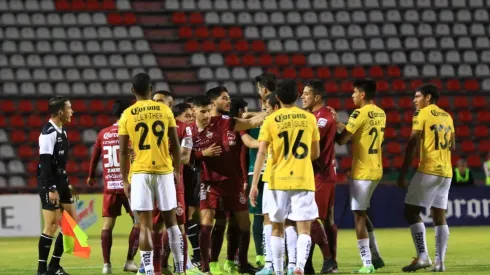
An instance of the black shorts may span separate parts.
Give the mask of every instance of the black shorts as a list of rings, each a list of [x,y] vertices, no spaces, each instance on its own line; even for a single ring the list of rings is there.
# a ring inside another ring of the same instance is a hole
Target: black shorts
[[[59,195],[59,204],[71,204],[73,203],[73,199],[70,191],[67,185],[65,184],[60,184],[58,185],[57,186],[57,191]],[[53,211],[60,208],[60,205],[54,205],[50,202],[49,197],[49,190],[48,190],[44,188],[39,188],[39,193],[43,210],[49,210]]]
[[[183,176],[185,187],[185,198],[186,206],[199,207],[200,205],[199,193],[200,189],[200,172],[192,170],[189,166],[184,166],[183,172]]]

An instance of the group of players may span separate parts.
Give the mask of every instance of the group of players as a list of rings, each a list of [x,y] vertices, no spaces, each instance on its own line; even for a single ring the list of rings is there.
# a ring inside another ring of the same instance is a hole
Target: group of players
[[[243,273],[260,275],[283,274],[314,274],[312,259],[314,245],[319,245],[323,258],[322,274],[337,272],[337,229],[334,223],[333,211],[336,176],[334,143],[345,144],[352,139],[352,167],[349,185],[359,251],[363,266],[354,273],[373,273],[384,265],[367,212],[372,194],[383,174],[382,147],[386,118],[385,112],[374,104],[376,85],[370,78],[354,82],[352,99],[357,107],[345,125],[338,120],[335,110],[325,105],[326,98],[323,83],[318,80],[307,81],[301,95],[302,109],[294,106],[299,96],[295,80],[285,79],[278,83],[274,75],[265,73],[255,78],[262,105],[262,112],[248,112],[243,99],[231,99],[225,87],[219,86],[174,106],[172,96],[167,92],[153,92],[148,74],[140,73],[133,77],[133,91],[137,101],[132,105],[126,101],[116,101],[112,113],[119,119],[116,123],[100,132],[93,152],[87,184],[93,186],[98,157],[103,154],[104,187],[103,226],[101,237],[104,260],[103,275],[112,273],[110,255],[115,218],[121,214],[121,205],[134,214],[135,224],[130,234],[127,261],[123,270],[145,274],[172,274],[168,262],[169,255],[173,254],[175,274],[189,272],[199,274]],[[424,225],[420,218],[421,209],[431,206],[436,232],[436,262],[432,271],[445,271],[444,260],[449,232],[445,219],[450,178],[452,173],[450,151],[454,146],[454,127],[450,116],[436,105],[439,95],[436,87],[429,84],[417,89],[414,101],[417,111],[414,116],[413,129],[398,182],[401,187],[405,186],[404,179],[416,149],[420,145],[420,162],[418,171],[409,185],[405,202],[405,216],[409,224],[418,257],[402,271],[415,271],[432,265],[427,250]],[[249,213],[254,214],[252,233],[255,243],[258,269],[249,263],[248,250],[251,236]],[[227,255],[223,268],[218,261],[227,226]],[[142,262],[139,267],[132,260],[139,246]],[[193,255],[188,259],[187,237],[192,245]],[[287,267],[284,271],[284,251],[287,251]]]

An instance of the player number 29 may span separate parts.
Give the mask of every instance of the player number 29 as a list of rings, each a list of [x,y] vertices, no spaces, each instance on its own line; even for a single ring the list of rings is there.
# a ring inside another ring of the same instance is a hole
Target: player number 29
[[[143,122],[139,122],[135,127],[135,131],[139,131],[142,130],[138,146],[139,150],[148,150],[151,148],[150,144],[145,144],[146,139],[149,131],[149,128],[147,124]],[[151,128],[153,135],[157,137],[157,146],[158,148],[161,144],[163,140],[165,128],[164,122],[157,120],[151,125]]]
[[[439,148],[443,150],[451,147],[451,140],[448,141],[448,134],[451,130],[451,126],[437,125],[435,124],[430,127],[430,131],[434,131],[435,141],[435,150],[439,150]],[[440,133],[444,133],[442,138],[444,142],[445,143],[440,142]]]
[[[371,128],[370,132],[369,130],[369,135],[374,137],[371,144],[368,150],[368,154],[377,154],[378,152],[378,148],[374,148],[378,137],[379,136],[378,129],[376,128]],[[380,131],[383,132],[384,132],[385,128],[380,128]]]
[[[293,145],[292,150],[293,156],[297,159],[305,159],[308,154],[308,147],[305,143],[301,142],[301,139],[304,132],[304,130],[299,130]],[[284,158],[287,159],[289,155],[290,151],[289,134],[287,131],[283,131],[278,134],[279,139],[280,138],[284,138]],[[301,148],[303,152],[300,155],[299,150]]]
[[[118,158],[119,145],[116,145],[112,146],[103,146],[103,150],[108,152],[102,156],[108,160],[107,163],[104,164],[104,167],[109,168],[115,167],[119,167],[120,166]]]

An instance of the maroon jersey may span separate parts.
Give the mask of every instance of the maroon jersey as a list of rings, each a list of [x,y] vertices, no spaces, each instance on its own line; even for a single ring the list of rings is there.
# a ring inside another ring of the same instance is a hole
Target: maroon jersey
[[[202,151],[214,144],[221,147],[222,151],[221,156],[211,157],[207,157],[201,158],[201,167],[202,165],[201,180],[204,182],[214,182],[228,180],[235,180],[240,183],[243,179],[240,163],[240,154],[242,144],[239,133],[234,131],[235,119],[224,115],[222,116],[212,117],[210,123],[203,131],[199,132],[196,130],[193,136],[193,145],[196,155],[202,155]]]
[[[336,122],[331,111],[324,106],[312,113],[314,114],[317,120],[317,124],[320,135],[320,157],[313,162],[313,167],[315,175],[315,180],[323,182],[334,183],[336,180],[335,157],[335,148]]]
[[[123,193],[123,188],[122,177],[120,172],[119,151],[119,145],[118,126],[117,123],[103,129],[99,133],[95,144],[93,148],[90,164],[89,177],[95,177],[95,172],[101,154],[103,154],[102,162],[104,182],[104,193]]]
[[[187,147],[185,141],[183,144],[182,141],[184,138],[188,138],[192,141],[193,130],[193,126],[191,125],[186,124],[177,120],[176,122],[177,128],[177,132],[180,143],[181,141],[181,146],[183,146],[192,150],[192,146],[188,147]],[[176,191],[178,193],[184,193],[183,171],[183,165],[181,165],[181,170],[180,168],[181,173],[181,177],[178,183],[177,182]]]

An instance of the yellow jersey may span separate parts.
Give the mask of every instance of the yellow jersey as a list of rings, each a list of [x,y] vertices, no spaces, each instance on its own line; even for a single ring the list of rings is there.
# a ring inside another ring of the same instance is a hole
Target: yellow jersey
[[[271,190],[300,190],[315,191],[315,186],[313,168],[311,158],[311,144],[315,141],[319,141],[320,137],[315,117],[310,113],[296,107],[282,108],[272,114],[266,118],[260,131],[258,141],[267,141],[272,149],[271,156],[267,161],[267,165],[270,169],[266,168],[266,172],[269,171],[270,175],[268,187]]]
[[[173,171],[172,160],[169,153],[168,136],[168,129],[176,126],[176,122],[170,108],[165,104],[148,100],[137,101],[137,102],[125,110],[120,118],[118,131],[120,135],[128,135],[135,154],[135,158],[131,164],[130,170],[130,174],[138,173],[159,174],[167,174]]]
[[[269,183],[270,179],[270,171],[272,167],[272,163],[270,160],[272,156],[272,147],[270,146],[268,146],[268,152],[265,164],[265,169],[262,176],[262,182],[267,183]]]
[[[452,118],[447,112],[435,105],[432,104],[414,113],[412,130],[422,130],[422,136],[420,146],[420,159],[418,171],[423,173],[451,178],[452,176],[451,150],[452,142],[452,135],[455,131]]]
[[[373,104],[368,104],[363,107],[355,110],[351,115],[345,129],[353,135],[352,142],[352,150],[353,155],[351,171],[351,178],[358,180],[379,180],[383,177],[382,154],[382,145],[384,138],[384,131],[386,124],[386,116],[384,110]]]

